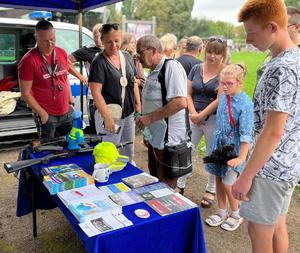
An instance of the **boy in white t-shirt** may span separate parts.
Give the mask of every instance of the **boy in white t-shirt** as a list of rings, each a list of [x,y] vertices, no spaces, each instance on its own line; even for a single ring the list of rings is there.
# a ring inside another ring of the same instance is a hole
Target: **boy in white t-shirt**
[[[232,191],[235,198],[243,201],[240,208],[240,215],[249,222],[249,233],[251,240],[253,253],[288,253],[288,237],[286,225],[286,217],[294,187],[300,175],[300,157],[298,143],[300,136],[300,52],[290,39],[287,29],[288,18],[284,1],[280,0],[248,0],[241,9],[239,15],[239,21],[244,23],[247,43],[251,44],[261,51],[270,50],[272,58],[267,64],[264,72],[258,82],[254,96],[254,142],[250,150],[251,155],[242,173],[234,185]]]

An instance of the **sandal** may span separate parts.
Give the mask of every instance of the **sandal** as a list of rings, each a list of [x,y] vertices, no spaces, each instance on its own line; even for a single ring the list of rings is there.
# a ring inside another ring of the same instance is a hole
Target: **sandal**
[[[212,226],[210,227],[215,227],[219,226],[224,223],[227,219],[227,216],[223,217],[221,214],[217,213],[214,214],[210,216],[207,217],[205,221],[207,225]]]
[[[177,186],[176,188],[176,192],[181,193],[179,194],[184,195],[184,192],[185,188],[181,188]]]
[[[215,202],[215,193],[209,192],[210,191],[205,191],[204,196],[202,198],[201,203],[201,207],[204,208],[210,208]]]
[[[229,216],[224,222],[221,226],[221,228],[227,231],[232,231],[236,230],[243,222],[245,220],[241,217],[238,218],[238,217]]]

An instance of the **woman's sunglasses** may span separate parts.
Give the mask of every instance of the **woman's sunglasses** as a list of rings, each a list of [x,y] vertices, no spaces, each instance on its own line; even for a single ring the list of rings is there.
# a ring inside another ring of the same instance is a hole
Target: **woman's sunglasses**
[[[119,24],[115,23],[109,24],[111,23],[106,23],[108,24],[103,24],[101,28],[102,32],[107,32],[113,29],[116,30],[120,29],[119,28]]]
[[[219,43],[227,43],[227,41],[225,39],[213,37],[211,39],[210,37],[208,41],[211,42],[217,41]]]

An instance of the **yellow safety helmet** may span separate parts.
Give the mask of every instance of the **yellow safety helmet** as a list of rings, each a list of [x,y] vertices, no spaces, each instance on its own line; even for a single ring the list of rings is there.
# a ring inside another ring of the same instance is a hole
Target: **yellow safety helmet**
[[[95,162],[98,163],[107,164],[111,165],[110,168],[115,171],[122,169],[126,164],[129,160],[128,156],[120,155],[117,148],[116,147],[113,143],[109,142],[101,142],[94,147],[93,154],[95,158]]]

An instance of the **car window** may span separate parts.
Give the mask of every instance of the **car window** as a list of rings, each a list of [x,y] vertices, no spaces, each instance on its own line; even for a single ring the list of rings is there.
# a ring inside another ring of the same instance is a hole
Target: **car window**
[[[76,31],[61,29],[56,29],[56,42],[57,46],[64,48],[67,52],[69,54],[73,52],[79,48],[79,33],[80,32]],[[83,41],[82,46],[84,46],[94,44],[93,38],[90,37],[84,33],[83,34]]]
[[[17,34],[8,32],[6,33],[4,33],[0,32],[0,63],[12,63],[16,62],[17,58],[17,42],[16,44],[17,38]]]

